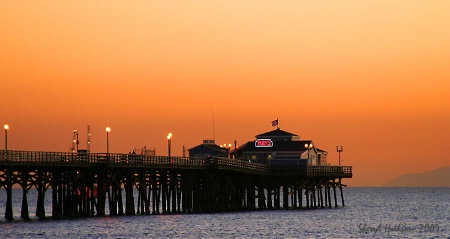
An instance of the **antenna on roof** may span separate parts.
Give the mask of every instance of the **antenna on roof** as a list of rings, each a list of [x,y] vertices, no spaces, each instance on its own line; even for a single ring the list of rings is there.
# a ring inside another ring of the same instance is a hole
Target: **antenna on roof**
[[[211,109],[212,115],[212,119],[213,133],[213,140],[215,140],[215,129],[214,114],[213,109],[211,101],[210,102]]]

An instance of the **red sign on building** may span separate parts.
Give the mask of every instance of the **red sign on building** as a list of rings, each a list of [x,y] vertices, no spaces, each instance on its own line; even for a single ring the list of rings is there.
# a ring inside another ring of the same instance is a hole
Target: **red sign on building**
[[[257,139],[255,142],[255,147],[273,147],[273,143],[271,139]]]

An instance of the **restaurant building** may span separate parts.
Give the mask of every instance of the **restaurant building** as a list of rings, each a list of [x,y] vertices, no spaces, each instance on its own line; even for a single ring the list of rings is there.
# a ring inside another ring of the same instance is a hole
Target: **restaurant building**
[[[300,136],[277,128],[276,130],[270,131],[262,134],[256,135],[256,139],[248,142],[231,151],[230,154],[232,158],[263,164],[279,166],[286,166],[295,165],[299,166],[314,165],[327,165],[327,152],[316,147],[312,140],[301,140]]]

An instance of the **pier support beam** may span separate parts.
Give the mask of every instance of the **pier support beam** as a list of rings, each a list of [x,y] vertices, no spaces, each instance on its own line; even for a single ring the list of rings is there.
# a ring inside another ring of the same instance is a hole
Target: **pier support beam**
[[[125,211],[126,215],[135,215],[135,208],[133,190],[134,181],[133,178],[133,174],[130,172],[129,172],[126,179],[125,184],[126,202]]]
[[[333,189],[334,195],[335,207],[338,207],[337,201],[336,190],[336,185],[337,184],[333,183]]]
[[[8,168],[6,171],[6,181],[5,186],[7,197],[5,215],[5,219],[9,221],[12,221],[13,219],[13,212],[12,199],[12,195],[13,177],[12,170]]]
[[[36,216],[40,219],[45,219],[45,193],[47,189],[48,175],[40,170],[38,170],[37,175],[37,179],[36,188],[38,192],[37,204],[36,209]]]
[[[313,208],[316,209],[317,209],[316,191],[316,187],[314,186],[312,186],[312,199],[311,199],[313,203]]]
[[[345,205],[343,192],[342,188],[341,179],[339,179],[339,186],[341,197],[342,205],[344,208]]]
[[[107,183],[107,169],[103,166],[104,167],[99,167],[99,172],[97,176],[96,186],[97,198],[97,203],[96,208],[97,212],[97,216],[105,216],[106,203],[106,199],[107,193],[107,191],[109,196],[109,187]]]
[[[299,203],[299,204],[298,208],[301,209],[303,208],[303,201],[302,203],[303,199],[302,201],[303,195],[303,189],[304,188],[300,187],[297,192]]]
[[[289,197],[289,187],[287,185],[283,185],[283,207],[284,209],[288,209],[289,207],[288,203]]]
[[[27,171],[22,171],[21,174],[20,184],[22,188],[23,193],[22,194],[22,200],[21,217],[22,219],[27,221],[30,220],[29,215],[27,198],[28,186],[28,176],[29,176]]]
[[[319,198],[320,206],[319,204],[320,208],[324,208],[323,201],[323,195],[322,188],[320,185],[318,189],[319,191]]]
[[[332,207],[331,196],[331,189],[330,185],[327,185],[328,197],[328,207],[331,208]]]
[[[310,192],[309,188],[306,188],[305,191],[306,204],[306,208],[309,209],[310,207],[310,202],[309,200],[310,196]]]

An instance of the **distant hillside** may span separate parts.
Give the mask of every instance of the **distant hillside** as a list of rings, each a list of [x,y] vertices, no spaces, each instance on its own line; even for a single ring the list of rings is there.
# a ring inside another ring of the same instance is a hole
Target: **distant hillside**
[[[441,168],[433,170],[428,172],[413,174],[409,174],[403,175],[395,179],[390,181],[382,186],[387,187],[450,187],[450,167],[444,167],[446,168]]]

